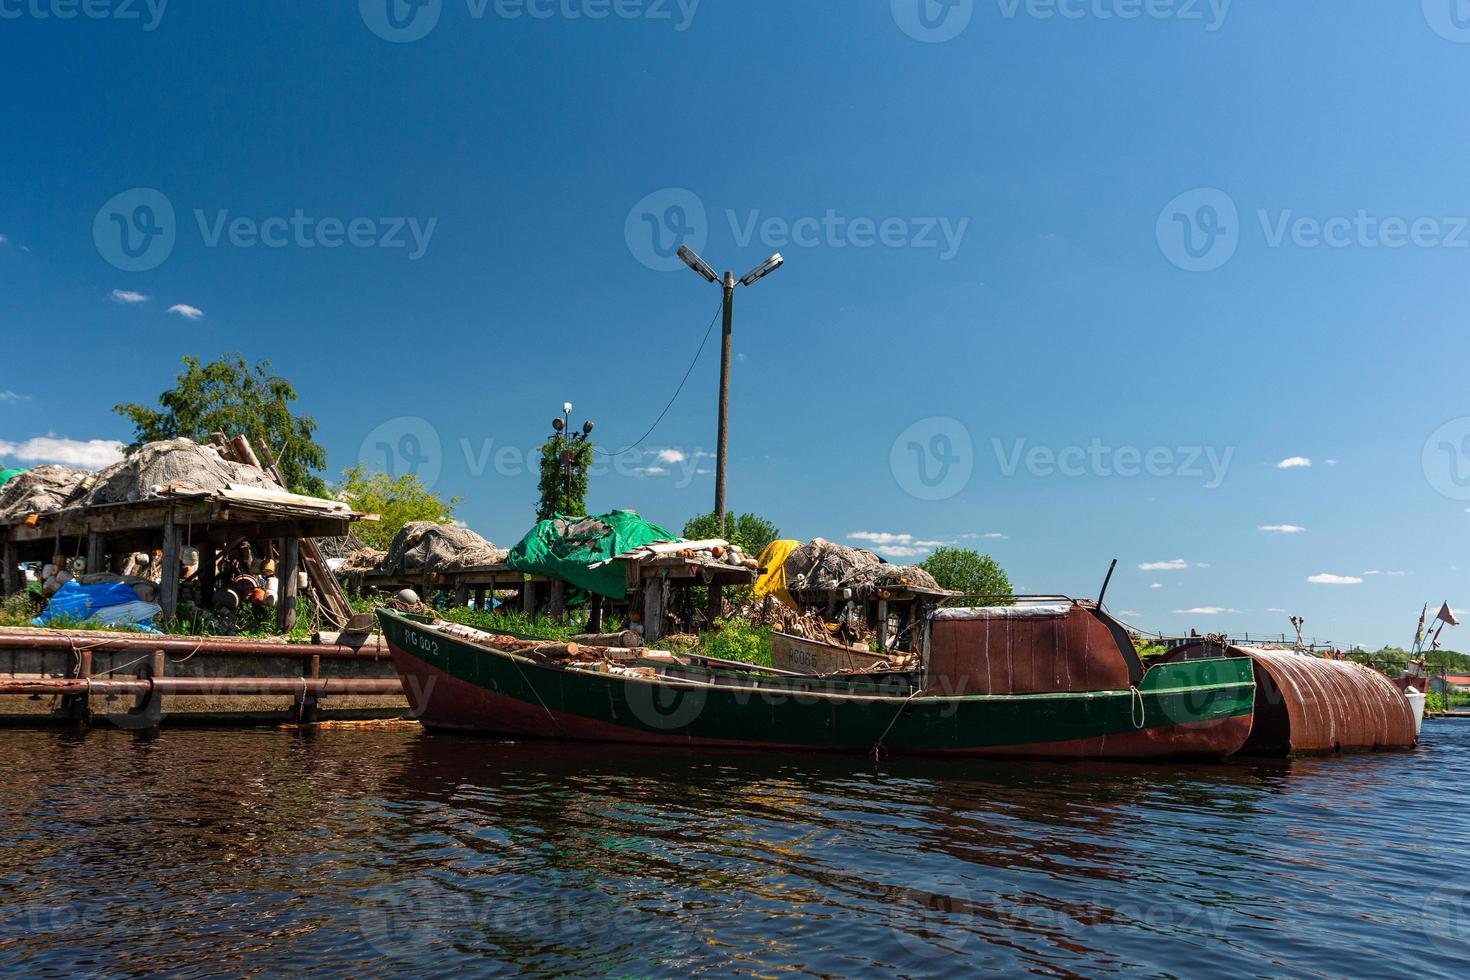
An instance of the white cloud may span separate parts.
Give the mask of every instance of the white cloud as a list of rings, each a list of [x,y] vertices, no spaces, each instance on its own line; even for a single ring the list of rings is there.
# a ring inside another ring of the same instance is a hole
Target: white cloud
[[[1303,457],[1289,457],[1276,464],[1276,469],[1311,468],[1312,462],[1309,458]]]
[[[1144,615],[1143,613],[1137,611],[1124,609],[1126,610],[1119,610],[1119,615],[1134,617],[1140,617]]]
[[[167,313],[177,314],[191,320],[198,320],[204,316],[203,312],[198,308],[185,304],[176,304],[168,308]]]
[[[1277,608],[1273,607],[1265,610],[1266,612],[1273,613],[1284,613],[1288,611],[1283,608]]]
[[[12,401],[26,401],[30,400],[30,396],[7,390],[0,390],[0,403]]]
[[[4,234],[0,234],[0,245],[8,244],[9,240]]]
[[[1183,559],[1177,559],[1173,560],[1138,564],[1138,569],[1146,571],[1182,570],[1189,568],[1189,563]]]
[[[847,537],[851,540],[861,541],[893,554],[916,554],[952,544],[952,541],[918,539],[913,534],[899,533],[859,531],[849,533]]]
[[[1260,531],[1286,534],[1294,534],[1303,533],[1306,529],[1301,526],[1289,524],[1281,524],[1277,525],[1263,525],[1258,528]]]
[[[1363,572],[1363,576],[1375,576],[1404,577],[1410,573],[1402,571],[1384,571],[1375,569]]]
[[[1334,466],[1338,465],[1338,459],[1327,459],[1323,462],[1328,466]]]
[[[1210,616],[1234,613],[1240,613],[1238,609],[1223,607],[1214,607],[1198,607],[1190,609],[1173,611],[1178,615],[1199,615]]]
[[[668,471],[665,467],[659,466],[651,466],[640,469],[639,472],[645,475],[663,475],[668,473]]]
[[[1003,533],[995,532],[984,533],[982,537],[989,540],[1004,540],[1009,537]]]
[[[145,302],[151,298],[148,296],[134,291],[115,289],[110,292],[110,298],[115,302],[121,304],[132,304]]]
[[[120,461],[123,457],[123,444],[109,440],[72,440],[48,436],[32,438],[20,443],[0,440],[0,457],[11,457],[21,462],[32,464],[55,463],[85,469],[99,469]]]
[[[1162,589],[1164,586],[1160,583],[1152,583],[1150,586],[1151,589]]]
[[[1343,576],[1327,573],[1324,573],[1308,577],[1309,584],[1338,585],[1355,585],[1364,583],[1363,577]]]
[[[672,464],[682,462],[687,458],[683,452],[677,449],[669,448],[657,450],[655,454],[659,463]]]

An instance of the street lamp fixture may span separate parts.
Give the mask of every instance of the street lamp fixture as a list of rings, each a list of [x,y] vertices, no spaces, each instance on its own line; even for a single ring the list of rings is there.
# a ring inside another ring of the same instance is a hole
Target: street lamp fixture
[[[679,258],[706,282],[722,284],[724,295],[716,472],[715,515],[718,533],[723,534],[725,527],[729,384],[732,336],[733,298],[736,281],[732,272],[726,272],[722,281],[710,265],[691,249],[681,245],[678,251]],[[785,264],[781,253],[775,253],[739,280],[739,284],[749,287]]]

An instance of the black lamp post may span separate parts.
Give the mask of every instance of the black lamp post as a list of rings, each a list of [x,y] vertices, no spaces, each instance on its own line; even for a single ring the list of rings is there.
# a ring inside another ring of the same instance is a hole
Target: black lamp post
[[[569,401],[563,404],[563,415],[553,418],[554,437],[563,443],[559,451],[559,460],[563,469],[565,482],[564,487],[565,499],[570,502],[573,469],[576,463],[577,453],[574,447],[586,441],[594,427],[594,422],[590,420],[584,421],[580,432],[572,433],[570,417],[573,407]]]

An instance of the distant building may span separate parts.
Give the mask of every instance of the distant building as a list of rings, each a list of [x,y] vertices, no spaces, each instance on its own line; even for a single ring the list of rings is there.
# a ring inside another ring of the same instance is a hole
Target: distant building
[[[1450,694],[1457,694],[1470,692],[1470,674],[1458,674],[1451,673],[1442,675],[1436,674],[1431,677],[1431,690],[1436,693],[1445,693],[1447,687]]]

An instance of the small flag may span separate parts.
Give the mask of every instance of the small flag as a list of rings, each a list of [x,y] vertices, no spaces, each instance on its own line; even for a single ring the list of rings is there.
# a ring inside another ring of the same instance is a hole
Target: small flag
[[[1427,615],[1427,602],[1421,611],[1421,615],[1418,622],[1414,644],[1416,648],[1421,644],[1424,638],[1424,628]]]
[[[1436,618],[1441,621],[1450,625],[1455,626],[1459,625],[1459,621],[1456,617],[1446,601],[1443,605]]]

